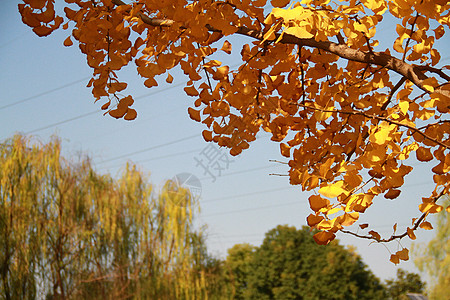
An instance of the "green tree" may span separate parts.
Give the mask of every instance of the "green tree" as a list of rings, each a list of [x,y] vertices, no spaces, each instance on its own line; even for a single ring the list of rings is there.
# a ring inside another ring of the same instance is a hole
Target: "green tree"
[[[359,256],[335,242],[326,247],[318,245],[312,239],[313,234],[307,226],[299,230],[293,227],[283,226],[278,226],[268,232],[261,246],[253,250],[247,246],[235,246],[230,252],[231,257],[227,258],[227,262],[233,262],[233,271],[244,269],[244,272],[234,273],[236,277],[243,276],[237,280],[240,291],[241,299],[280,299],[284,300],[293,299],[384,299],[384,289],[380,282],[367,268]],[[248,264],[250,254],[252,259]],[[242,262],[237,262],[240,257]]]
[[[406,296],[406,293],[416,293],[423,294],[425,287],[425,283],[423,282],[418,274],[408,272],[402,269],[397,269],[397,279],[390,279],[385,281],[386,290],[388,295],[389,299],[394,300],[406,300],[410,299]]]
[[[226,260],[226,266],[229,272],[226,275],[229,282],[233,288],[233,299],[240,300],[245,299],[245,292],[248,286],[248,278],[253,270],[252,269],[252,261],[254,253],[256,247],[246,243],[244,244],[238,244],[233,246],[232,248],[228,249],[228,254]]]
[[[56,138],[43,146],[18,135],[0,144],[0,299],[33,299],[44,296],[48,299],[119,299],[124,298],[153,299],[207,299],[212,290],[206,278],[214,278],[213,259],[208,256],[201,233],[194,230],[193,223],[195,204],[188,191],[167,182],[159,195],[154,196],[147,178],[135,166],[127,165],[119,179],[114,179],[108,175],[99,175],[94,171],[87,157],[75,163],[65,159],[60,155],[60,143]]]
[[[432,280],[429,292],[429,296],[430,300],[450,300],[450,213],[443,211],[436,215],[436,235],[426,246],[420,245],[413,250],[416,257],[415,262],[420,271],[425,271],[428,273]],[[444,205],[447,206],[447,211],[450,211],[450,198],[447,199]]]

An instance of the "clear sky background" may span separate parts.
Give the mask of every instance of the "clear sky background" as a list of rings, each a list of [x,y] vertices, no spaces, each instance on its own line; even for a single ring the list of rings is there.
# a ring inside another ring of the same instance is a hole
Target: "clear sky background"
[[[262,132],[250,148],[238,157],[232,157],[223,149],[203,141],[201,134],[204,127],[188,118],[187,109],[196,100],[185,95],[182,84],[187,80],[178,72],[173,73],[175,80],[171,86],[164,83],[165,76],[159,80],[160,86],[150,89],[145,88],[133,65],[118,76],[130,84],[126,93],[133,94],[138,117],[135,121],[118,120],[103,115],[100,109],[101,103],[94,104],[90,89],[86,87],[91,71],[76,44],[68,48],[61,45],[70,32],[60,29],[47,38],[39,38],[22,22],[17,9],[18,0],[4,1],[0,15],[0,137],[2,141],[18,133],[32,135],[46,143],[54,133],[61,138],[65,156],[76,156],[80,152],[90,155],[96,171],[116,176],[127,161],[131,161],[139,165],[143,171],[150,174],[150,180],[156,187],[178,174],[187,172],[199,178],[201,183],[200,213],[197,223],[206,225],[208,250],[214,255],[225,257],[227,249],[237,243],[247,242],[259,246],[266,232],[279,224],[286,224],[298,227],[306,224],[305,220],[310,212],[308,201],[309,194],[301,192],[301,188],[290,186],[287,176],[272,176],[268,174],[287,174],[287,167],[269,160],[285,160],[279,153],[278,144],[271,142],[267,133]],[[361,217],[362,223],[369,223],[380,233],[387,236],[392,233],[392,225],[397,222],[401,231],[411,224],[411,218],[419,216],[418,206],[422,196],[427,196],[433,187],[430,169],[432,164],[413,163],[417,168],[413,175],[408,176],[400,197],[394,201],[377,198],[375,204]],[[373,272],[382,279],[394,277],[398,267],[417,272],[411,259],[396,266],[389,262],[390,253],[385,246],[339,233],[338,238],[344,245],[353,245]],[[216,177],[215,181],[196,161],[205,160],[204,151],[221,151],[221,174],[212,167],[208,170]],[[385,36],[389,45],[393,43],[392,35],[396,27],[388,22],[379,28],[380,35]],[[418,242],[427,242],[435,232],[420,230],[416,233]],[[240,62],[221,54],[218,59],[226,59],[231,66]],[[399,249],[398,243],[394,242],[386,246],[393,252]],[[450,46],[448,38],[440,43],[442,48]],[[446,52],[442,50],[443,62],[448,63]],[[401,241],[402,246],[410,246],[407,239]],[[238,43],[252,41],[241,38]],[[235,47],[234,52],[238,54],[241,50]]]

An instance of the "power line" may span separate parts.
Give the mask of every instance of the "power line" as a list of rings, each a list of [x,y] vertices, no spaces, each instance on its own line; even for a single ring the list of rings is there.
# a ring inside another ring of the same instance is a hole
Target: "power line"
[[[199,147],[198,149],[196,149],[180,152],[170,154],[156,157],[154,157],[142,160],[136,161],[135,164],[141,164],[149,161],[158,160],[164,159],[176,156],[187,154],[197,152],[201,150]],[[122,164],[118,165],[120,164],[109,167],[109,168],[113,168],[122,166]],[[100,170],[108,168],[108,167],[98,169]]]
[[[51,93],[65,88],[75,84],[86,80],[90,78],[91,77],[84,77],[86,78],[79,79],[77,80],[63,85],[46,91],[40,93],[17,101],[0,107],[0,110],[14,106],[22,103],[27,102],[34,99]]]
[[[229,176],[239,174],[251,172],[255,171],[260,170],[271,168],[274,166],[269,165],[271,166],[263,166],[250,169],[243,170],[234,172],[228,173],[218,176],[220,178]],[[212,179],[210,178],[212,177],[202,177],[204,178],[200,178],[200,180]],[[207,202],[211,201],[212,200],[208,200]]]
[[[27,31],[13,38],[1,45],[0,44],[0,49],[1,49],[8,46],[18,40],[23,38],[25,36],[29,34],[31,32]]]
[[[54,123],[50,124],[46,126],[35,129],[32,130],[25,133],[26,134],[34,133],[39,131],[63,124],[95,114],[101,112],[96,110],[97,111],[92,111],[88,113],[83,114],[67,119]],[[35,98],[52,92],[69,86],[75,83],[71,83],[42,93],[34,96],[23,99],[11,104],[5,105],[7,106],[0,107],[0,110],[4,108],[18,104]],[[181,85],[186,83],[180,83],[173,86],[167,88],[156,90],[154,92],[142,95],[135,98],[136,99],[142,98],[162,92]],[[78,82],[81,81],[80,79]]]
[[[215,213],[203,216],[201,217],[208,217],[221,215],[237,213],[241,212],[250,211],[261,210],[270,208],[286,206],[295,204],[299,204],[299,201],[294,201],[296,202],[290,202],[281,204],[271,205],[264,206],[237,210]]]
[[[99,111],[93,111],[88,113],[87,113],[68,119],[58,122],[42,127],[26,132],[25,133],[25,134],[29,134],[33,133],[50,128],[54,127],[55,126],[70,122],[76,120],[87,117],[88,116],[99,113]]]
[[[216,202],[222,200],[238,198],[255,195],[273,192],[278,191],[287,190],[296,188],[296,186],[287,186],[289,187],[276,188],[260,191],[247,193],[223,197],[215,198],[200,202],[203,203]]]
[[[168,142],[154,146],[136,151],[117,156],[106,160],[104,160],[96,164],[101,164],[112,161],[122,158],[127,157],[145,152],[156,149],[179,143],[183,141],[199,137],[199,133],[194,135],[189,136],[179,139],[178,139]]]

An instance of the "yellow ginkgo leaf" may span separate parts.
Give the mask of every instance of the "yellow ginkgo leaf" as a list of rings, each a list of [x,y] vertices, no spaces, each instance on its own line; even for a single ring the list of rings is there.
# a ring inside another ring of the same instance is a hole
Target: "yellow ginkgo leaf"
[[[326,245],[331,242],[335,238],[335,234],[331,232],[325,231],[321,231],[317,233],[316,233],[313,237],[316,243],[320,245]]]
[[[430,222],[425,221],[421,223],[419,227],[426,230],[432,230],[433,228],[433,227]]]
[[[423,203],[419,205],[419,210],[424,213],[426,212],[431,213],[437,213],[441,211],[442,211],[443,207],[434,203],[430,202],[426,203]]]
[[[310,214],[307,218],[307,222],[310,227],[312,227],[316,225],[321,222],[324,218],[325,217],[314,215],[315,214]]]
[[[212,139],[213,141],[212,132],[207,130],[203,130],[202,135],[205,141],[208,142],[212,141]]]
[[[390,261],[393,263],[397,265],[398,263],[399,265],[399,256],[395,254],[392,254],[390,257]]]
[[[423,87],[428,91],[431,93],[433,93],[435,89],[438,85],[436,78],[432,77],[430,78],[428,78],[423,81]]]
[[[148,78],[148,79],[144,81],[144,85],[148,88],[150,88],[154,86],[157,86],[158,84],[154,78]]]
[[[409,260],[409,250],[407,248],[403,248],[402,250],[396,252],[396,255],[398,255],[399,259],[406,261]]]
[[[70,40],[70,36],[65,39],[63,44],[67,47],[73,45],[73,43],[71,39]]]
[[[309,197],[309,202],[310,206],[313,211],[317,212],[321,209],[328,206],[329,204],[329,200],[323,198],[318,195],[313,195]]]
[[[173,81],[173,77],[169,72],[168,75],[166,79],[167,84],[168,83],[172,83]]]
[[[416,238],[416,234],[415,236],[414,230],[408,227],[407,230],[407,234],[410,238],[411,240],[415,240]]]
[[[280,148],[281,154],[285,157],[290,157],[290,151],[291,147],[288,145],[284,143],[282,143],[280,144]]]
[[[294,27],[289,27],[284,30],[284,33],[292,35],[302,39],[308,39],[313,37],[314,35],[307,31],[305,27],[304,27],[292,26]]]
[[[430,161],[434,158],[432,153],[431,152],[429,148],[421,147],[419,147],[416,151],[416,156],[419,161],[425,162]]]
[[[223,51],[228,54],[231,54],[232,49],[232,45],[227,39],[223,44],[222,48],[220,49]]]
[[[287,6],[290,2],[290,0],[271,0],[271,3],[273,7],[283,7]]]
[[[389,191],[383,196],[387,199],[394,199],[398,197],[400,195],[401,191],[397,189],[389,189]]]
[[[129,108],[127,111],[126,116],[125,114],[124,119],[130,121],[136,119],[137,115],[137,114],[136,110]]]
[[[381,237],[379,233],[375,231],[372,230],[367,233],[369,234],[373,237],[378,241],[382,238]]]
[[[201,120],[200,111],[194,109],[190,107],[189,106],[188,111],[189,115],[191,119],[197,121],[197,122],[201,122]]]
[[[185,91],[187,95],[192,96],[198,96],[199,94],[197,90],[196,90],[194,86],[187,86],[189,87],[185,87],[184,90]]]
[[[346,192],[346,190],[342,187],[344,186],[344,182],[342,180],[333,184],[322,187],[318,192],[322,195],[329,198],[333,198],[338,196],[341,194]]]

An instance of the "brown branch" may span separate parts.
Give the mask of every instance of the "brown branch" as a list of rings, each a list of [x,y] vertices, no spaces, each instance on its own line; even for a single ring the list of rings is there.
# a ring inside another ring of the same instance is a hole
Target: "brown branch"
[[[403,76],[400,81],[394,86],[390,92],[387,100],[383,104],[381,108],[382,111],[386,110],[387,107],[391,101],[392,98],[394,94],[401,86],[406,80],[405,76],[404,78]]]
[[[340,231],[344,233],[350,234],[359,238],[374,240],[378,242],[383,242],[385,243],[390,242],[396,239],[401,239],[408,235],[408,232],[406,231],[403,233],[398,235],[394,235],[394,234],[390,237],[386,239],[376,239],[374,236],[362,235],[356,233],[351,231],[341,229]],[[428,212],[424,212],[414,223],[413,227],[411,229],[415,231],[417,229],[428,214]],[[444,195],[448,192],[446,188],[444,188],[439,195],[437,195],[433,201],[435,203]]]
[[[441,69],[439,69],[429,66],[425,65],[423,66],[417,66],[418,69],[422,71],[429,71],[437,74],[442,78],[450,82],[450,76],[446,75]]]
[[[389,119],[386,117],[374,115],[370,115],[363,112],[353,111],[330,110],[323,109],[306,105],[298,104],[299,106],[304,107],[310,109],[317,110],[323,112],[338,113],[350,115],[361,115],[368,118],[383,121],[399,126],[405,127],[416,133],[417,133],[423,136],[424,138],[429,140],[447,149],[450,149],[450,146],[445,144],[438,140],[428,136],[417,128],[411,126],[394,120]]]
[[[409,36],[405,45],[404,53],[402,59],[402,61],[405,61],[406,56],[408,49],[409,44],[411,40],[411,38],[414,33],[414,27],[419,16],[417,12],[416,11],[416,16],[412,24],[411,23],[411,28],[410,30],[411,34]]]
[[[284,34],[280,37],[281,34],[277,33],[275,38],[279,43],[286,44],[293,44],[301,46],[305,46],[319,49],[336,55],[347,60],[364,63],[373,64],[384,67],[397,73],[408,79],[415,85],[427,93],[430,93],[424,86],[423,81],[429,78],[421,72],[421,68],[407,63],[389,54],[382,52],[366,52],[356,49],[351,48],[344,44],[339,44],[329,41],[316,41],[314,37],[306,39],[299,38],[288,34]],[[141,13],[136,14],[141,18],[144,23],[151,26],[169,27],[173,25],[176,21],[168,19],[157,19],[151,18]],[[252,29],[242,26],[238,26],[236,33],[262,41],[264,35],[260,30]],[[222,32],[209,24],[204,25],[209,31],[216,32]],[[126,5],[122,0],[111,0],[116,5]],[[434,91],[436,92],[443,93],[440,89]],[[181,25],[180,28],[186,28]]]

